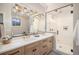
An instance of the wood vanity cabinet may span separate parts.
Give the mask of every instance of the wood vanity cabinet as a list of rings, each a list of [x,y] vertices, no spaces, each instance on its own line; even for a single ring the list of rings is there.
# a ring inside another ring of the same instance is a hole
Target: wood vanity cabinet
[[[14,50],[3,53],[0,55],[46,55],[53,50],[54,37],[50,37],[45,39],[44,39],[30,44],[19,48],[15,49]]]
[[[0,55],[24,55],[24,47],[22,47],[20,48],[14,49],[14,50],[3,53]]]
[[[53,37],[50,37],[44,40],[39,41],[30,45],[24,47],[25,53],[25,55],[46,55],[53,50]]]

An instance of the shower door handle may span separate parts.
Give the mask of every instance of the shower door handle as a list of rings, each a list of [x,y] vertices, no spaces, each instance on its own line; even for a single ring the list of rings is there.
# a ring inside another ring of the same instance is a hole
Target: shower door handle
[[[57,34],[58,36],[59,32],[57,29]]]

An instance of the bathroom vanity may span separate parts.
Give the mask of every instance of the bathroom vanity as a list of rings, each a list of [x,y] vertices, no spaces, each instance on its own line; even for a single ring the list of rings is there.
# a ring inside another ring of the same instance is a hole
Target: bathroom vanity
[[[16,37],[10,40],[12,41],[8,44],[2,45],[0,45],[0,54],[3,55],[46,55],[52,51],[54,46],[55,41],[54,40],[54,34],[50,33],[46,33],[42,34],[38,34],[40,35],[37,37],[34,35],[24,36]]]

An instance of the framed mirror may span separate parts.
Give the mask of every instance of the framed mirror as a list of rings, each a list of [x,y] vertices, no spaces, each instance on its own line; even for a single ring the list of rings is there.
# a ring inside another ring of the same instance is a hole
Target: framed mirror
[[[19,36],[23,35],[28,34],[29,30],[29,16],[24,14],[24,16],[22,13],[22,16],[19,12],[18,14],[14,12],[12,12],[12,36]]]

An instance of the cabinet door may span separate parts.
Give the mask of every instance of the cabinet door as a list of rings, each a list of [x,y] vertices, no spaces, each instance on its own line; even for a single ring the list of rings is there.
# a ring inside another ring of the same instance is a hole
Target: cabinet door
[[[33,47],[26,47],[25,50],[25,55],[39,55],[39,47],[35,46]]]
[[[47,44],[42,44],[42,46],[40,48],[40,54],[42,55],[46,55],[48,53],[48,49]]]
[[[42,55],[46,55],[51,51],[53,50],[53,40],[52,39],[54,38],[51,37],[49,38],[48,38],[42,41],[41,46],[40,52]]]
[[[10,51],[3,53],[1,54],[4,55],[23,55],[24,53],[24,48],[22,48],[24,47],[20,48]]]
[[[40,47],[39,46],[35,46],[32,50],[33,55],[40,55],[40,52],[39,54],[40,50]]]
[[[32,44],[31,45],[25,46],[24,51],[25,49],[25,55],[39,55],[39,50],[40,42],[36,42]]]
[[[33,55],[32,49],[34,48],[27,46],[24,48],[25,53],[23,54],[28,55]]]

